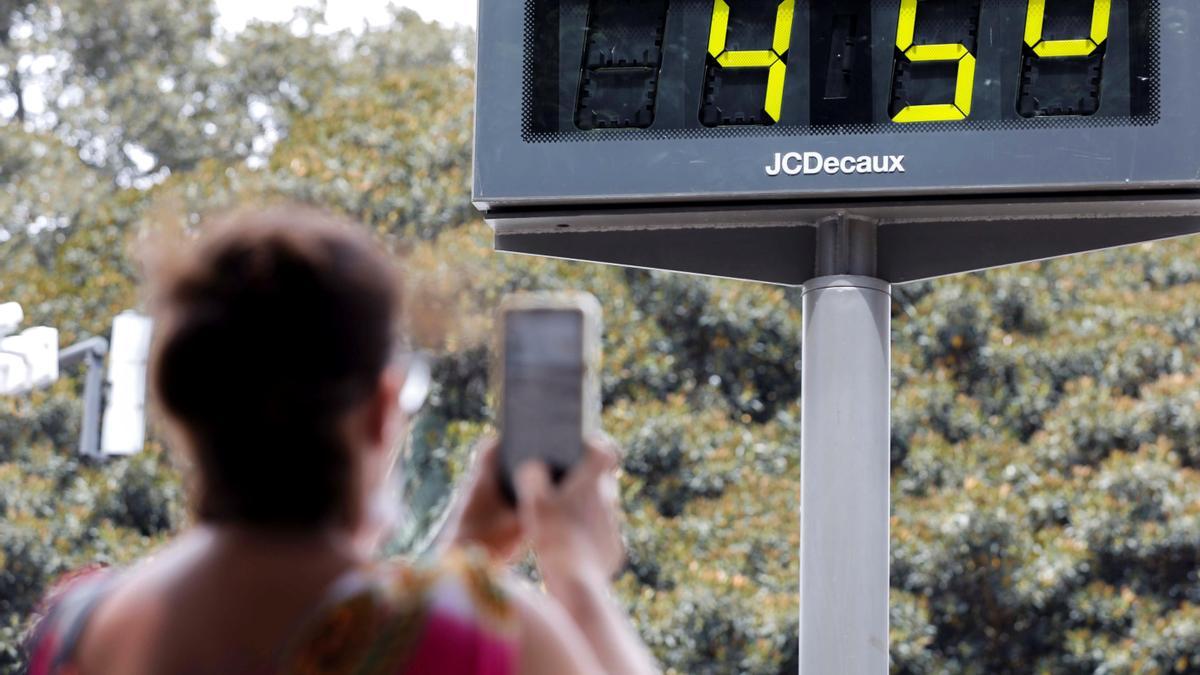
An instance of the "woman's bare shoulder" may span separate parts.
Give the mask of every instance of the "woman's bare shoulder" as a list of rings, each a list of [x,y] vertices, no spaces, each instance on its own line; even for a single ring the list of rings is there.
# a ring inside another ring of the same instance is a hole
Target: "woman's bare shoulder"
[[[109,570],[108,587],[103,598],[98,600],[85,629],[81,631],[76,651],[80,661],[99,666],[96,672],[116,672],[106,669],[110,663],[114,667],[130,654],[144,652],[143,646],[169,614],[171,584],[187,575],[183,568],[196,552],[199,542],[190,535],[185,535],[126,568]]]

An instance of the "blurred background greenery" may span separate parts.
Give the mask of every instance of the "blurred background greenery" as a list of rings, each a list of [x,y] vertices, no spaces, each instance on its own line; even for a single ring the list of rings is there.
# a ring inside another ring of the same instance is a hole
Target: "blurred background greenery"
[[[188,228],[213,208],[286,199],[317,203],[362,220],[396,252],[440,315],[461,317],[436,343],[438,386],[406,464],[411,518],[396,548],[404,550],[428,531],[492,412],[486,393],[488,316],[502,294],[519,289],[581,288],[602,298],[607,318],[606,428],[627,447],[622,486],[629,517],[630,562],[619,583],[621,596],[661,660],[674,673],[796,673],[800,300],[797,290],[496,255],[469,201],[473,35],[397,11],[391,24],[353,33],[324,30],[318,12],[288,24],[254,23],[235,35],[216,30],[210,0],[0,0],[0,300],[23,302],[31,322],[59,327],[64,344],[107,332],[116,312],[139,305],[136,240],[169,220]],[[1200,673],[1200,345],[1200,240],[1149,245],[897,288],[894,307],[892,659],[894,673]],[[100,464],[76,457],[80,380],[68,377],[46,392],[0,400],[0,672],[18,671],[22,625],[50,581],[66,571],[96,562],[121,564],[150,551],[187,523],[180,472],[156,434],[142,456]],[[35,87],[45,106],[34,115],[23,99]]]

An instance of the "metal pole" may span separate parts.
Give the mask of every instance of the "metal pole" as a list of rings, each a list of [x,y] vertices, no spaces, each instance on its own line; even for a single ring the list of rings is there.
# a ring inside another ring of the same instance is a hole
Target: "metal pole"
[[[83,361],[87,366],[84,391],[83,414],[81,422],[80,445],[79,451],[82,456],[95,458],[100,456],[100,431],[103,400],[104,372],[103,368],[104,358],[108,350],[108,342],[103,338],[95,337],[61,351],[59,355],[60,367],[67,368]]]
[[[890,320],[891,308],[890,283],[867,276],[835,274],[815,279],[804,286],[801,496],[800,672],[804,675],[885,675],[889,668],[888,640],[890,485]],[[831,228],[826,260],[818,268],[873,273],[873,256],[854,254],[855,249],[873,254],[875,228],[843,221]]]

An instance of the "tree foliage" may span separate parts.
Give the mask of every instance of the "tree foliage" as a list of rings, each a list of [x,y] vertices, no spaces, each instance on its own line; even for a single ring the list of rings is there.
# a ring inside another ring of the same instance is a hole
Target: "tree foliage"
[[[621,475],[631,557],[617,587],[647,641],[673,673],[795,673],[797,644],[800,310],[795,290],[498,255],[468,206],[473,38],[398,10],[391,25],[357,33],[329,32],[314,11],[285,24],[256,23],[234,36],[217,30],[208,0],[0,1],[0,299],[22,301],[32,322],[60,327],[65,343],[106,333],[115,313],[138,304],[137,240],[167,219],[191,228],[205,212],[235,204],[297,199],[336,208],[372,227],[403,262],[420,311],[412,330],[437,354],[437,386],[405,458],[407,521],[392,550],[412,551],[427,540],[494,409],[487,382],[491,312],[505,292],[578,287],[602,298],[606,314],[605,426],[627,448]],[[895,673],[1200,673],[1200,346],[1200,243],[1185,240],[900,287],[894,305],[892,662]],[[76,458],[80,379],[68,376],[48,391],[0,400],[0,670],[16,668],[21,625],[56,575],[92,563],[126,564],[187,524],[180,469],[153,432],[146,454],[100,464]]]

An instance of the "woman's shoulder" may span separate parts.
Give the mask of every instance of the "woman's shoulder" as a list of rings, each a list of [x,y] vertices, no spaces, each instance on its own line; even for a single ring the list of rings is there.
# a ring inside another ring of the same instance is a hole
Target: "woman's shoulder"
[[[482,552],[459,551],[436,562],[413,564],[396,561],[356,569],[340,578],[307,618],[301,618],[296,630],[281,648],[274,672],[375,673],[382,675],[435,672],[451,675],[510,675],[515,672],[519,616],[518,600],[510,594],[505,579]],[[30,675],[66,675],[75,672],[73,660],[86,627],[102,602],[118,593],[127,574],[97,566],[66,576],[53,586],[36,616],[27,643]]]
[[[335,587],[328,602],[288,651],[284,672],[307,672],[311,664],[345,664],[345,672],[394,673],[427,673],[507,675],[515,672],[517,612],[499,574],[482,555],[471,552],[457,552],[436,563],[413,564],[398,562],[379,564],[346,576]],[[336,667],[321,672],[343,672]]]
[[[65,575],[53,584],[32,619],[26,642],[26,653],[28,660],[28,674],[33,675],[47,675],[68,672],[74,653],[93,614],[103,598],[111,592],[117,575],[114,570],[101,566],[93,566]]]

